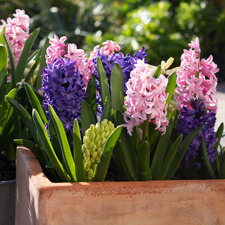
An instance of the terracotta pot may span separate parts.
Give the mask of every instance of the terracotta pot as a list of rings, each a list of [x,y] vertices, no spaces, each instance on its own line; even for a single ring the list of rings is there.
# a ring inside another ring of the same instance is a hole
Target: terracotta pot
[[[37,225],[63,225],[77,224],[108,225],[147,225],[151,224],[155,225],[176,224],[188,225],[192,224],[217,225],[225,223],[225,180],[171,181],[126,182],[104,182],[82,183],[52,183],[44,175],[38,162],[32,153],[27,149],[23,147],[19,147],[17,151],[17,170],[16,187],[17,191],[16,208],[16,225],[28,225],[32,224]]]
[[[11,180],[9,181],[1,181],[0,184],[0,225],[2,225],[15,224],[15,196],[16,182],[15,180]]]

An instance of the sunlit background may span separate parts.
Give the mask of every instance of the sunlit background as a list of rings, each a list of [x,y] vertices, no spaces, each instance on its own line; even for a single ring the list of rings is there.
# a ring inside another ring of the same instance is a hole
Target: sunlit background
[[[6,1],[0,0],[0,18],[5,19],[13,14],[17,8],[24,9],[31,19],[30,32],[39,26],[40,30],[39,38],[36,43],[36,47],[41,47],[47,37],[52,37],[55,33],[59,36],[67,35],[69,43],[75,43],[79,48],[83,48],[88,52],[92,50],[94,46],[106,40],[114,40],[120,44],[122,52],[132,54],[137,50],[144,46],[149,54],[147,59],[149,63],[157,65],[163,60],[167,60],[170,56],[175,58],[175,66],[180,65],[180,57],[184,48],[188,48],[187,44],[197,36],[199,37],[202,50],[201,57],[208,57],[211,53],[214,57],[214,61],[218,64],[220,71],[218,74],[219,81],[225,81],[225,0],[189,0],[184,1],[174,0],[169,1],[129,0],[125,1],[99,0],[46,0],[38,1],[22,0]]]

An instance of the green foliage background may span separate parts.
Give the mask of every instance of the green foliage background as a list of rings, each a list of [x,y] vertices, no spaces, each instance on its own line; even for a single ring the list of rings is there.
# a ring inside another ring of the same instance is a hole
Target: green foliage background
[[[40,26],[40,33],[35,47],[42,47],[45,39],[56,34],[60,36],[66,35],[68,38],[68,42],[76,43],[79,48],[83,48],[88,51],[92,50],[94,46],[106,40],[110,39],[118,42],[121,46],[121,50],[125,53],[132,53],[144,46],[149,54],[148,59],[149,63],[158,65],[161,60],[166,60],[170,57],[174,57],[176,66],[180,65],[180,57],[184,48],[188,48],[187,44],[197,36],[199,37],[202,51],[202,57],[208,57],[211,53],[214,57],[214,61],[218,64],[220,71],[218,77],[220,81],[225,80],[225,21],[225,0],[177,0],[163,1],[131,0],[110,1],[108,0],[66,0],[62,1],[56,0],[31,1],[27,0],[14,0],[8,1],[0,0],[0,12],[1,18],[5,19],[9,16],[12,16],[16,8],[24,9],[31,18],[31,31]]]

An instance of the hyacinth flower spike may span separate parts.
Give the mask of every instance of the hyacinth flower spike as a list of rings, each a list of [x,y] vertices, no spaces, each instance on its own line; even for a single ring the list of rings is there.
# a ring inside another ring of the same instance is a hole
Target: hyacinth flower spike
[[[191,42],[188,46],[190,47],[189,51],[186,49],[181,57],[181,65],[177,73],[178,77],[177,82],[178,86],[176,92],[175,99],[177,100],[180,113],[177,126],[178,134],[182,134],[186,136],[200,124],[204,125],[204,127],[194,139],[189,147],[182,164],[187,168],[188,176],[193,176],[197,179],[199,175],[203,177],[216,178],[214,171],[216,169],[212,169],[212,163],[216,160],[219,178],[220,176],[220,164],[219,160],[221,152],[217,151],[223,128],[223,124],[219,127],[217,132],[214,131],[214,128],[216,120],[217,100],[214,95],[216,91],[217,79],[215,75],[219,70],[213,61],[213,57],[211,55],[207,60],[203,59],[200,59],[200,55],[201,51],[198,37],[196,40]],[[208,174],[204,172],[208,170]]]

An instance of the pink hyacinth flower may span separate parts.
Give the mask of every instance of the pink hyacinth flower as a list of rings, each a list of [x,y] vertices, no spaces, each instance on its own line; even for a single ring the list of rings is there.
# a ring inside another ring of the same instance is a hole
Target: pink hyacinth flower
[[[191,47],[189,50],[185,50],[181,57],[181,64],[179,69],[177,72],[177,84],[178,86],[176,90],[175,98],[178,103],[178,108],[179,110],[185,106],[186,107],[192,108],[190,104],[190,100],[194,98],[201,98],[205,103],[207,109],[216,112],[217,108],[217,104],[218,100],[216,99],[214,95],[216,91],[217,82],[217,78],[215,75],[219,70],[217,66],[213,61],[213,57],[211,56],[207,59],[200,59],[200,54],[201,50],[199,44],[199,40],[197,37],[196,40],[191,42],[188,46]]]
[[[142,60],[138,60],[134,70],[130,73],[130,78],[127,83],[127,87],[125,105],[128,107],[124,114],[124,119],[127,124],[122,125],[127,127],[127,131],[132,136],[133,128],[139,126],[147,120],[152,123],[156,125],[156,129],[162,132],[162,136],[165,132],[168,124],[167,113],[167,107],[166,100],[168,96],[165,91],[167,86],[168,80],[165,76],[161,75],[157,78],[153,78],[156,68],[151,67],[146,63]]]
[[[13,14],[14,18],[7,18],[7,21],[1,20],[2,24],[1,26],[0,24],[0,34],[5,26],[5,33],[10,46],[11,47],[14,58],[15,68],[17,65],[20,57],[24,46],[26,41],[29,36],[29,16],[25,14],[25,12],[26,11],[17,9],[15,14]],[[10,62],[7,67],[10,68]]]

